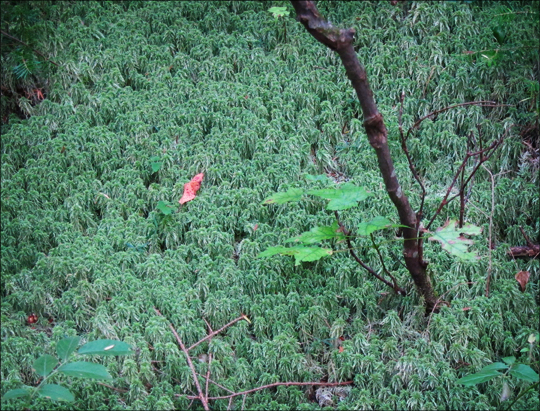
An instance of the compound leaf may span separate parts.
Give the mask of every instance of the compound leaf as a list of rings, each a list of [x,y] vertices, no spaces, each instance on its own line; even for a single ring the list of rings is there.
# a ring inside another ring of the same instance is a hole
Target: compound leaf
[[[107,370],[103,365],[89,362],[82,362],[74,362],[63,365],[59,367],[58,371],[70,376],[85,378],[89,379],[110,380],[112,379],[112,377]]]
[[[71,353],[76,349],[80,342],[80,337],[69,337],[59,341],[56,348],[59,358],[63,361],[67,360]]]
[[[463,260],[473,261],[479,259],[479,258],[475,252],[468,252],[468,246],[472,244],[473,241],[462,236],[462,234],[471,235],[477,235],[481,233],[482,229],[474,225],[468,224],[461,228],[457,228],[458,224],[456,220],[451,220],[446,222],[444,226],[437,229],[428,240],[440,242],[443,249],[459,258]]]
[[[281,246],[277,246],[273,247],[270,247],[266,250],[258,254],[257,258],[273,256],[277,254],[295,256],[295,265],[298,266],[301,262],[306,261],[306,262],[319,260],[319,259],[332,254],[332,250],[318,247],[306,247],[298,246],[289,248]]]
[[[365,236],[369,235],[375,231],[380,230],[387,228],[394,227],[407,227],[399,224],[393,224],[390,220],[385,217],[378,216],[367,222],[363,222],[358,225],[358,235]]]
[[[462,384],[466,386],[470,386],[485,382],[490,380],[502,374],[494,370],[489,371],[485,371],[469,375],[461,378],[456,381],[457,383]]]
[[[133,352],[128,344],[124,342],[116,340],[103,339],[90,342],[81,347],[78,351],[79,354],[90,355],[96,354],[101,355],[110,355],[115,356],[132,354]]]
[[[283,204],[289,202],[296,202],[300,201],[304,192],[302,189],[296,188],[291,188],[285,192],[280,192],[276,193],[270,197],[269,197],[262,202],[262,204]]]
[[[358,202],[364,200],[373,194],[367,192],[363,187],[357,187],[350,183],[347,183],[338,188],[332,189],[309,190],[308,193],[309,194],[331,200],[325,209],[330,210],[343,210],[351,208],[357,205]]]
[[[6,392],[2,397],[2,399],[6,400],[19,398],[28,396],[32,395],[29,389],[21,388],[17,389],[13,389]]]
[[[516,367],[511,369],[510,372],[511,375],[519,379],[532,383],[539,382],[539,376],[530,366],[523,364],[518,364]]]
[[[40,396],[56,401],[62,401],[73,402],[75,399],[72,393],[67,389],[59,385],[53,384],[44,384],[37,391]]]
[[[58,363],[58,359],[50,355],[46,354],[40,357],[34,361],[33,367],[39,375],[44,377],[48,375],[55,367]]]
[[[309,232],[305,232],[299,236],[287,240],[286,242],[299,242],[303,244],[312,244],[320,242],[323,240],[335,238],[344,239],[345,237],[341,231],[339,231],[339,226],[335,221],[334,224],[330,226],[326,226],[316,227],[312,228]]]

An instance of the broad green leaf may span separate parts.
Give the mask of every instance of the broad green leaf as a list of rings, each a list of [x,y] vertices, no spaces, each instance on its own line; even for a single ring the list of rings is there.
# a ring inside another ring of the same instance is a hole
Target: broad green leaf
[[[167,202],[162,201],[158,201],[158,205],[157,206],[158,210],[162,212],[163,214],[168,215],[172,214],[176,208],[176,206],[174,206]]]
[[[532,368],[524,364],[520,364],[510,370],[510,374],[515,377],[522,380],[529,382],[534,383],[539,381],[539,376]]]
[[[13,389],[6,392],[2,397],[2,399],[6,400],[19,398],[28,396],[32,395],[29,389],[20,388],[18,389]]]
[[[316,181],[327,182],[330,180],[326,174],[316,175],[317,176],[313,175],[307,174],[305,176],[306,180],[311,181],[318,182]]]
[[[67,389],[59,385],[53,384],[44,384],[37,391],[40,396],[56,401],[62,401],[73,402],[75,399],[72,393]]]
[[[81,347],[78,351],[79,354],[88,355],[96,354],[101,355],[113,355],[111,356],[128,355],[133,354],[133,352],[128,344],[124,342],[116,340],[103,339],[90,342]]]
[[[468,224],[461,228],[457,228],[458,224],[456,220],[449,220],[444,226],[437,229],[428,240],[437,241],[441,243],[442,248],[451,254],[463,260],[474,261],[480,259],[475,252],[468,252],[468,246],[472,244],[472,240],[464,238],[461,234],[472,235],[477,235],[481,233],[482,229],[473,225]]]
[[[456,382],[463,385],[470,386],[485,382],[490,380],[502,374],[494,370],[490,371],[486,371],[473,374],[460,378]]]
[[[344,210],[356,206],[358,202],[364,200],[373,194],[367,192],[363,187],[357,187],[350,183],[347,183],[338,188],[332,189],[311,190],[307,193],[313,195],[331,200],[325,209],[330,210]]]
[[[332,249],[327,249],[316,247],[293,247],[298,251],[294,254],[295,260],[295,266],[299,266],[301,262],[308,262],[315,261],[332,254]]]
[[[340,239],[346,239],[342,232],[338,231],[339,227],[336,221],[332,226],[315,227],[308,232],[304,232],[302,235],[287,240],[286,242],[300,242],[303,244],[312,244],[320,242],[323,240],[335,238]]]
[[[58,359],[50,355],[46,354],[40,357],[34,361],[33,367],[39,375],[44,377],[48,375],[55,367],[58,363]]]
[[[276,193],[262,202],[262,204],[283,204],[287,202],[295,202],[300,201],[304,192],[302,189],[295,188],[291,188],[286,192],[282,192]]]
[[[63,361],[67,360],[71,353],[76,349],[80,342],[80,337],[69,337],[58,341],[56,349],[59,358]]]
[[[67,375],[77,377],[92,379],[111,380],[112,376],[108,372],[106,368],[103,365],[89,362],[73,362],[61,366],[61,367],[57,370]]]
[[[381,216],[377,216],[368,222],[363,222],[358,225],[358,235],[365,236],[369,235],[375,231],[393,227],[407,227],[399,224],[393,224],[390,220],[386,218]]]
[[[152,170],[154,173],[160,170],[163,163],[160,158],[159,156],[154,156],[150,158],[150,162]]]
[[[508,356],[510,357],[506,357],[502,358],[502,361],[507,364],[510,365],[514,364],[516,357],[512,356]]]
[[[274,247],[270,247],[266,250],[260,253],[257,257],[268,257],[277,254],[295,256],[295,265],[298,266],[302,261],[306,261],[306,262],[319,260],[321,258],[332,254],[332,250],[318,247],[306,247],[298,246],[289,248],[281,246]]]
[[[505,364],[500,362],[496,362],[488,365],[484,367],[479,371],[480,373],[488,371],[499,370],[506,369],[509,367]]]
[[[290,12],[289,11],[288,12],[286,7],[273,7],[268,10],[268,11],[273,14],[273,15],[276,19],[279,17],[288,16]]]
[[[293,249],[281,246],[273,246],[275,247],[270,247],[265,250],[266,251],[260,252],[257,256],[257,258],[271,257],[277,254],[288,255],[292,255],[295,253]]]

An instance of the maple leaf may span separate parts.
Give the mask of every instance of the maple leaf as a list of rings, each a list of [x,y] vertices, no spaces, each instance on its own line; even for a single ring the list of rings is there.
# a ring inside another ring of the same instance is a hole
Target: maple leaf
[[[473,241],[462,236],[462,234],[469,235],[479,235],[483,229],[470,224],[465,225],[460,229],[456,220],[451,220],[446,222],[443,226],[437,229],[428,240],[441,242],[440,243],[443,249],[463,260],[473,261],[479,259],[479,258],[475,252],[468,252],[468,248],[473,242]]]
[[[194,199],[204,177],[204,173],[200,173],[193,177],[191,181],[185,184],[184,185],[184,190],[183,195],[179,201],[180,204],[183,204]]]

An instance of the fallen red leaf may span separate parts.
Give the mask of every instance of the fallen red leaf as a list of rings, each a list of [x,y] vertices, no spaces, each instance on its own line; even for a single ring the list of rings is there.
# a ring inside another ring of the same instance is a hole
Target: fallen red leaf
[[[515,279],[517,280],[521,287],[522,292],[524,292],[530,276],[530,273],[527,271],[520,271],[515,275]]]
[[[185,184],[184,185],[184,190],[183,195],[179,201],[180,204],[183,204],[194,199],[202,181],[204,177],[204,173],[200,173],[193,177],[191,181]]]
[[[255,224],[253,227],[253,231],[256,231],[258,228],[258,224]]]
[[[339,351],[341,354],[344,350],[345,349],[341,346],[339,346]]]
[[[472,308],[470,307],[464,307],[463,306],[462,311],[468,311]]]
[[[37,322],[38,320],[38,318],[36,314],[32,313],[32,314],[28,316],[27,321],[29,324],[33,324]]]

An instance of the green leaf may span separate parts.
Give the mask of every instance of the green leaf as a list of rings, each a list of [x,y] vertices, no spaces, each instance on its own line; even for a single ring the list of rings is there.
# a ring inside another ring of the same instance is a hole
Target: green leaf
[[[312,228],[309,232],[305,232],[301,235],[287,240],[286,242],[300,242],[304,244],[312,244],[320,242],[323,240],[335,238],[342,239],[346,239],[342,232],[338,231],[339,227],[336,221],[332,226],[328,226],[316,227]]]
[[[271,257],[277,254],[288,255],[293,255],[294,253],[291,248],[289,248],[281,246],[273,246],[275,247],[270,247],[265,250],[266,251],[260,252],[257,256],[257,258]]]
[[[532,368],[527,365],[523,364],[518,364],[516,367],[511,369],[510,372],[511,375],[519,379],[529,382],[534,383],[539,381],[539,376]]]
[[[456,382],[463,385],[470,386],[485,382],[490,380],[502,374],[494,370],[493,370],[491,371],[486,371],[473,374],[460,378]]]
[[[20,388],[18,389],[13,389],[6,392],[2,397],[3,400],[6,400],[19,398],[29,396],[31,395],[31,391],[28,389]]]
[[[302,189],[295,188],[291,188],[286,192],[282,192],[276,193],[262,202],[262,204],[283,204],[287,202],[296,202],[300,201],[304,192]]]
[[[176,206],[164,201],[158,201],[157,209],[165,215],[169,215],[173,213],[176,208]]]
[[[152,170],[154,173],[160,170],[162,166],[163,162],[161,160],[159,156],[154,156],[150,158],[150,163]]]
[[[56,350],[59,358],[63,361],[67,360],[71,353],[76,349],[80,342],[80,337],[69,337],[59,341],[57,344]]]
[[[472,235],[477,235],[481,233],[482,229],[473,225],[468,224],[461,228],[456,227],[458,224],[456,220],[451,220],[446,222],[444,226],[437,229],[428,240],[437,241],[441,243],[442,248],[451,254],[465,261],[474,261],[480,259],[475,252],[468,252],[468,246],[472,244],[472,240],[464,238],[461,234]]]
[[[34,361],[33,367],[39,375],[44,377],[48,375],[55,367],[58,363],[58,359],[50,355],[46,354],[40,357]]]
[[[311,181],[318,182],[316,181],[325,182],[329,182],[330,180],[326,174],[316,175],[316,176],[308,174],[305,174],[305,176],[306,180]]]
[[[268,10],[268,11],[273,14],[273,15],[276,19],[279,17],[288,16],[290,12],[289,11],[288,12],[286,7],[273,7]]]
[[[298,266],[301,262],[305,261],[307,262],[311,261],[315,261],[332,254],[332,250],[318,247],[304,247],[300,246],[287,248],[282,246],[278,246],[274,247],[270,247],[266,250],[258,254],[257,258],[269,257],[277,254],[295,256],[295,265]]]
[[[56,401],[62,401],[73,402],[75,399],[72,393],[67,389],[59,385],[53,384],[44,384],[37,391],[40,396]]]
[[[381,216],[377,216],[368,222],[363,222],[358,225],[358,235],[365,236],[369,235],[375,231],[393,227],[407,227],[399,224],[393,224],[390,220],[386,218]]]
[[[106,368],[103,365],[89,362],[79,362],[69,363],[59,367],[58,371],[70,376],[92,379],[111,380],[112,376],[108,372]]]
[[[98,354],[99,355],[113,355],[111,356],[128,355],[133,354],[133,352],[128,344],[124,342],[116,340],[103,339],[90,342],[81,347],[78,351],[79,354],[88,355]]]
[[[500,362],[496,362],[488,365],[484,367],[479,371],[480,373],[489,371],[506,369],[509,367],[505,364]]]
[[[502,358],[502,361],[507,364],[510,365],[514,364],[516,357],[512,356],[508,356],[510,357],[506,357]]]
[[[373,194],[367,192],[363,187],[357,187],[350,183],[347,183],[338,188],[332,189],[311,190],[307,193],[330,200],[331,200],[325,209],[330,210],[344,210],[356,206],[358,202],[364,200]]]
[[[299,266],[301,262],[308,262],[315,261],[332,254],[332,249],[327,249],[316,247],[293,247],[298,251],[294,254],[295,260],[295,266]]]

